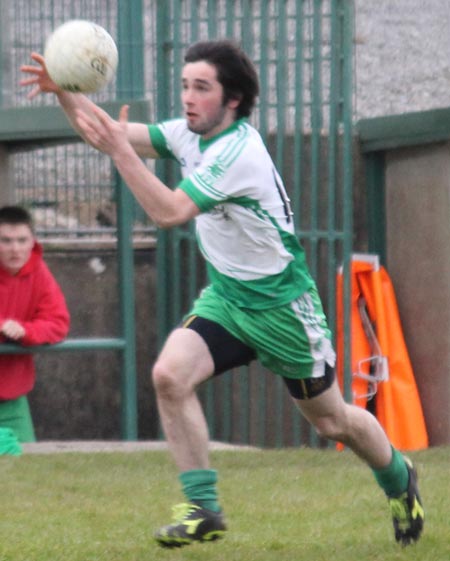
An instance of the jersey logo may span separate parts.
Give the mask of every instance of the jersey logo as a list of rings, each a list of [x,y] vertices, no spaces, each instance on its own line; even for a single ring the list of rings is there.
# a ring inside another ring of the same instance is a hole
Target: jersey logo
[[[221,164],[217,162],[207,167],[207,169],[211,176],[217,179],[218,178],[222,176],[224,172],[224,168]]]
[[[220,163],[216,162],[207,167],[203,173],[197,174],[199,178],[203,182],[207,184],[211,185],[218,179],[224,175],[225,169]]]

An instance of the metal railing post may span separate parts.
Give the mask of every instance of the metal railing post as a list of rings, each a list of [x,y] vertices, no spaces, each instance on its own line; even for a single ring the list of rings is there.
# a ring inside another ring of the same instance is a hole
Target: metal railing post
[[[133,231],[132,226],[134,211],[134,200],[124,181],[116,174],[116,187],[118,239],[119,275],[119,292],[121,311],[121,326],[125,344],[122,355],[121,398],[121,424],[122,436],[124,440],[136,440],[138,436],[137,421],[137,390],[134,279],[133,244]],[[118,25],[119,63],[117,81],[117,92],[119,98],[126,91],[126,97],[139,98],[143,96],[144,89],[143,82],[143,17],[142,0],[129,1],[119,0],[118,5],[119,18]]]

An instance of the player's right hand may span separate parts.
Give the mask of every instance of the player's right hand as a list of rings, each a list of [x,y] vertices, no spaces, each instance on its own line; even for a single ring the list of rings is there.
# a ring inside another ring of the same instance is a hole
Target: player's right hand
[[[20,81],[20,86],[34,86],[27,96],[30,99],[43,92],[48,93],[61,93],[62,89],[51,79],[46,68],[44,57],[41,54],[33,52],[30,57],[39,64],[39,66],[31,65],[22,65],[20,68],[21,72],[27,74],[31,74],[31,77],[25,78]]]

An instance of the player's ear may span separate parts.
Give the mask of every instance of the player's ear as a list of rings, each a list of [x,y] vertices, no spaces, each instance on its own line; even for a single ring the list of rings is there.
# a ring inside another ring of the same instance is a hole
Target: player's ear
[[[237,109],[239,106],[242,100],[242,96],[240,94],[239,96],[231,97],[228,100],[227,104],[229,108],[233,109]]]

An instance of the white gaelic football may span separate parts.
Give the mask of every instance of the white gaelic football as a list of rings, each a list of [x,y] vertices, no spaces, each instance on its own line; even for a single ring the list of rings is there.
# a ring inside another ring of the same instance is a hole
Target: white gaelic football
[[[46,42],[44,53],[45,62],[49,75],[58,86],[65,90],[73,92],[93,93],[103,88],[114,76],[118,62],[118,52],[115,42],[104,28],[92,22],[84,20],[70,20],[55,29]]]

